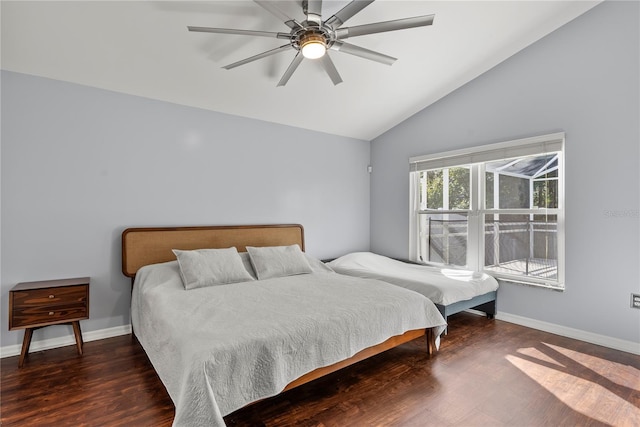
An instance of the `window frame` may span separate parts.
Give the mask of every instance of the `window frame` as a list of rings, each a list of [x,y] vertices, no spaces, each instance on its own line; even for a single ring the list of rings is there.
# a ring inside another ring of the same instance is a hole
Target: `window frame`
[[[463,268],[485,272],[503,281],[543,287],[563,291],[565,287],[565,162],[565,132],[556,133],[480,146],[471,148],[413,157],[409,158],[410,168],[410,181],[409,260],[432,265],[445,266],[437,263],[420,261],[418,257],[420,240],[420,215],[427,213],[445,214],[450,213],[466,213],[468,222],[466,266],[462,267],[446,264],[446,268]],[[555,215],[557,219],[557,274],[555,279],[543,278],[508,274],[485,269],[485,216],[502,214]],[[486,206],[486,191],[485,164],[489,162],[558,152],[558,167],[557,186],[558,208],[546,208],[502,209],[494,207],[489,210]],[[462,167],[470,167],[470,206],[468,210],[453,209],[443,210],[420,210],[419,177],[421,171],[443,168]]]

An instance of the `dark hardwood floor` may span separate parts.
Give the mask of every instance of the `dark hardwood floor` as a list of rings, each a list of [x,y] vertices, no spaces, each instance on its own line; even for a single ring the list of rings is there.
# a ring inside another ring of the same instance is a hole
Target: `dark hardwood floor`
[[[242,409],[224,418],[228,426],[598,426],[640,426],[640,356],[614,350],[466,313],[450,317],[450,333],[443,338],[439,353],[430,358],[425,353],[424,340],[419,339],[306,385]],[[30,354],[23,368],[18,370],[18,356],[1,359],[1,422],[3,426],[170,426],[173,418],[173,405],[142,349],[129,335],[84,344],[84,356],[77,355],[73,346]]]

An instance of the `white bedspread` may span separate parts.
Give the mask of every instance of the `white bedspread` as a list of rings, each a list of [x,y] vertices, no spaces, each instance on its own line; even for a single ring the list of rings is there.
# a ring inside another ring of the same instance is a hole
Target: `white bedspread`
[[[327,264],[335,271],[339,273],[358,277],[382,280],[422,294],[437,304],[448,305],[456,302],[468,300],[476,296],[497,290],[499,285],[496,279],[489,275],[468,270],[448,269],[407,263],[369,252],[359,252],[345,255]]]
[[[446,323],[432,302],[416,293],[378,281],[350,277],[332,273],[317,273],[203,288],[184,291],[176,261],[142,268],[137,273],[132,298],[132,323],[135,333],[176,406],[174,426],[224,426],[223,416],[257,400],[276,395],[290,382],[306,373],[349,357],[361,350],[413,329],[436,327],[439,336]]]

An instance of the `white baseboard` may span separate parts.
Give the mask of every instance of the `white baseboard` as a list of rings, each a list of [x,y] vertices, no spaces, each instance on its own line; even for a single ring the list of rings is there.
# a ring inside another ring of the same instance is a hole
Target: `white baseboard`
[[[131,325],[124,325],[115,327],[92,331],[82,333],[83,341],[87,342],[119,336],[126,335],[131,333]],[[30,352],[39,351],[76,344],[75,340],[75,336],[72,334],[67,336],[36,341],[31,342]],[[2,358],[20,355],[22,344],[16,344],[5,346],[0,348],[0,357]]]
[[[597,334],[577,329],[528,318],[507,313],[498,312],[495,316],[496,319],[543,331],[566,337],[575,339],[606,347],[634,354],[640,355],[640,343],[634,342]]]

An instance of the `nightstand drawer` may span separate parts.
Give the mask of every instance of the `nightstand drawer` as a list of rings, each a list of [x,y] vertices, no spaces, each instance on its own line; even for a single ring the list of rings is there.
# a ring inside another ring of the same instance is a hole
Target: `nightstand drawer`
[[[88,312],[86,304],[81,303],[79,304],[60,304],[49,306],[44,305],[28,307],[15,307],[12,316],[12,328],[31,327],[36,327],[44,324],[49,325],[57,323],[67,323],[71,321],[82,320],[88,318]]]
[[[13,292],[13,305],[14,309],[21,307],[40,306],[50,306],[60,304],[86,304],[88,293],[88,285],[81,285],[77,286],[62,287],[45,289],[32,289]]]

